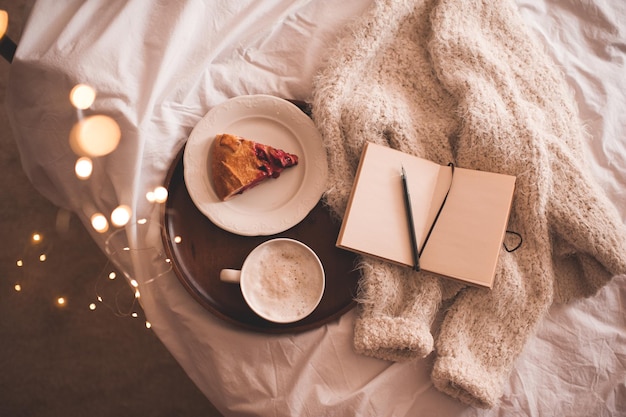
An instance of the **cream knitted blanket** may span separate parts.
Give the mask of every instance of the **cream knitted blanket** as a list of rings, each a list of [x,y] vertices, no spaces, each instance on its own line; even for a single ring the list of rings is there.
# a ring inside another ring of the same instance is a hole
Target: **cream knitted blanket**
[[[524,236],[523,246],[511,254],[502,250],[493,290],[459,286],[451,281],[368,258],[361,258],[362,277],[359,297],[360,311],[355,327],[354,345],[357,352],[392,361],[424,357],[436,351],[432,379],[437,388],[471,405],[490,408],[497,403],[512,367],[526,340],[552,303],[592,295],[614,275],[626,273],[626,231],[616,211],[592,179],[585,165],[581,144],[585,137],[574,103],[562,76],[523,24],[513,0],[380,0],[353,25],[330,55],[314,86],[313,116],[324,139],[330,167],[330,183],[324,199],[337,217],[342,218],[363,144],[367,141],[379,143],[444,164],[453,161],[457,166],[511,174],[518,177],[509,227]],[[431,326],[443,301],[449,306],[435,335],[431,334]]]

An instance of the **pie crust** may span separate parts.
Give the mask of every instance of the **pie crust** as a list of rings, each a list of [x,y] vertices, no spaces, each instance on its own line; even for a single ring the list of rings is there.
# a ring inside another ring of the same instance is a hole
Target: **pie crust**
[[[220,200],[225,201],[257,185],[268,178],[277,178],[283,170],[298,164],[298,156],[270,146],[266,145],[232,134],[225,133],[216,135],[213,145],[213,149],[210,166],[213,183],[217,195]]]

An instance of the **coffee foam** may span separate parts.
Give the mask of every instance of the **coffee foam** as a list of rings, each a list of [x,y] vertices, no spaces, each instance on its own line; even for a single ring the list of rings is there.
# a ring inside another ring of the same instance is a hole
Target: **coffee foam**
[[[316,257],[304,247],[289,241],[277,241],[256,249],[246,262],[244,294],[248,302],[259,315],[276,322],[291,322],[302,318],[312,312],[319,300],[323,287],[322,271]]]

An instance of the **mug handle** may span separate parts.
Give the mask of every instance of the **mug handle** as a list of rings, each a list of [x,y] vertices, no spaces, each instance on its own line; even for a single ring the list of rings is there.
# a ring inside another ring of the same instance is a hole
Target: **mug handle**
[[[222,269],[220,272],[220,280],[224,282],[235,283],[240,283],[241,271],[242,270],[230,269]]]

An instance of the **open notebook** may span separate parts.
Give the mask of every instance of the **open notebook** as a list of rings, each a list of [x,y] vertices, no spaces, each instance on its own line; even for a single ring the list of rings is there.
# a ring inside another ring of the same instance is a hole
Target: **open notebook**
[[[421,269],[472,284],[492,288],[498,256],[502,246],[514,191],[515,177],[507,175],[440,165],[381,145],[366,143],[362,154],[351,195],[337,240],[338,247],[384,259],[402,265],[413,267],[412,247],[401,177],[401,168],[405,169],[411,201],[416,238],[420,252],[419,260]],[[426,237],[434,224],[427,241]]]

